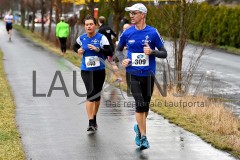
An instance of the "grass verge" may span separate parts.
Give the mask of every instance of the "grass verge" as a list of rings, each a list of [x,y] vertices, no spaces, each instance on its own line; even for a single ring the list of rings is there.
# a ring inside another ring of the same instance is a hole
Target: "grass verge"
[[[218,50],[229,53],[229,54],[233,54],[240,55],[240,48],[236,48],[228,46],[218,46],[208,43],[197,42],[195,41],[189,40],[189,44],[190,43],[194,45],[204,46],[215,50]]]
[[[235,156],[240,158],[240,122],[231,112],[224,108],[223,104],[212,102],[207,99],[203,97],[191,98],[193,97],[184,97],[184,99],[179,99],[175,97],[171,96],[166,97],[160,99],[159,93],[155,92],[152,101],[160,101],[164,106],[160,107],[155,104],[151,109],[155,112],[159,113],[173,123],[180,126],[185,129],[197,135],[207,142],[212,144],[215,147],[227,151]],[[43,41],[40,34],[32,34],[30,31],[23,29],[20,26],[14,27],[32,40],[38,44],[47,48],[55,53],[60,54],[59,48],[52,43],[47,41]],[[205,103],[204,107],[177,107],[171,106],[171,103],[180,103],[180,101],[188,103]],[[79,57],[71,51],[67,51],[67,53],[64,57],[77,66],[80,64]],[[110,75],[108,81],[113,82],[116,77]],[[122,73],[121,74],[126,85],[124,75],[126,74]],[[123,86],[124,90],[126,90],[127,86]]]
[[[15,29],[22,33],[25,37],[29,38],[29,39],[37,44],[46,48],[52,52],[52,53],[60,55],[60,47],[57,47],[56,43],[52,42],[49,41],[44,38],[42,38],[40,33],[33,33],[29,30],[23,28],[19,25],[14,25],[14,29]],[[72,63],[77,66],[79,66],[81,61],[79,60],[79,56],[72,51],[68,50],[67,51],[65,56],[64,54],[64,58],[68,60]]]
[[[9,86],[7,82],[3,67],[3,54],[0,49],[0,102],[0,159],[7,160],[7,159],[12,160],[21,160],[25,159],[25,157],[22,146],[21,141],[15,122],[15,107],[13,97]]]

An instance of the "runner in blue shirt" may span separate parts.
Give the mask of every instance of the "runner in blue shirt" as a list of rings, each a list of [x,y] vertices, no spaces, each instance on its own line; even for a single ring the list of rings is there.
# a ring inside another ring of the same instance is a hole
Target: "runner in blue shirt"
[[[121,35],[119,43],[117,47],[117,54],[120,61],[125,68],[126,66],[126,76],[127,84],[130,89],[135,100],[136,109],[135,111],[135,115],[137,123],[134,127],[134,131],[136,132],[135,142],[139,147],[140,150],[146,149],[150,147],[146,135],[146,119],[148,114],[151,97],[153,92],[154,82],[154,76],[156,69],[156,57],[161,58],[167,58],[167,52],[164,46],[164,42],[156,28],[146,25],[146,21],[147,9],[143,4],[137,3],[130,7],[126,7],[125,10],[130,12],[131,23],[135,24],[129,28]],[[125,58],[122,52],[125,45],[128,49],[127,56]],[[157,50],[154,49],[157,48]]]
[[[77,38],[76,43],[74,46],[74,51],[78,53],[79,56],[82,56],[81,72],[81,76],[84,82],[87,92],[87,97],[86,108],[89,120],[89,125],[86,131],[94,131],[98,128],[96,118],[98,110],[100,103],[100,96],[103,85],[105,78],[105,67],[104,62],[107,56],[112,56],[112,52],[113,52],[107,39],[104,35],[95,32],[96,28],[97,20],[90,15],[87,15],[84,21],[85,29],[86,33]]]

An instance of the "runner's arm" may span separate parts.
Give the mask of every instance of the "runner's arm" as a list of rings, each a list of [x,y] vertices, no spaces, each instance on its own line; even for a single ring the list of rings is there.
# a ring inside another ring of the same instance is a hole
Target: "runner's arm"
[[[105,35],[103,35],[101,40],[100,43],[100,48],[97,48],[96,52],[97,52],[106,56],[112,56],[113,55],[113,51],[107,38]]]
[[[99,48],[99,52],[97,52],[106,56],[112,56],[113,52],[110,45],[103,45],[103,47]]]
[[[76,42],[73,47],[73,49],[77,54],[78,52],[78,50],[81,46]]]
[[[59,37],[59,25],[57,23],[56,28],[56,37]]]
[[[110,46],[111,45],[103,45],[103,46],[101,49],[100,47],[98,53],[102,54],[106,56],[112,56],[112,52],[113,52]],[[73,49],[77,54],[78,52],[78,50],[81,46],[76,42],[73,48]]]
[[[159,50],[152,50],[152,55],[153,55],[158,58],[166,58],[167,56],[167,52],[164,46],[156,48]]]

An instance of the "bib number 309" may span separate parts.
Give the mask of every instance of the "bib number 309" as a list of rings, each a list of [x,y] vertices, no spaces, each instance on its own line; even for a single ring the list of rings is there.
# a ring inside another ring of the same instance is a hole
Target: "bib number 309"
[[[132,53],[132,66],[149,66],[149,56],[144,54],[145,53]]]

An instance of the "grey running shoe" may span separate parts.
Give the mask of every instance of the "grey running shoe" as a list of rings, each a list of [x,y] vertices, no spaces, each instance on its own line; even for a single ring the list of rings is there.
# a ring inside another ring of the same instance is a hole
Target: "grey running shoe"
[[[88,126],[87,131],[94,132],[96,130],[94,126]]]

